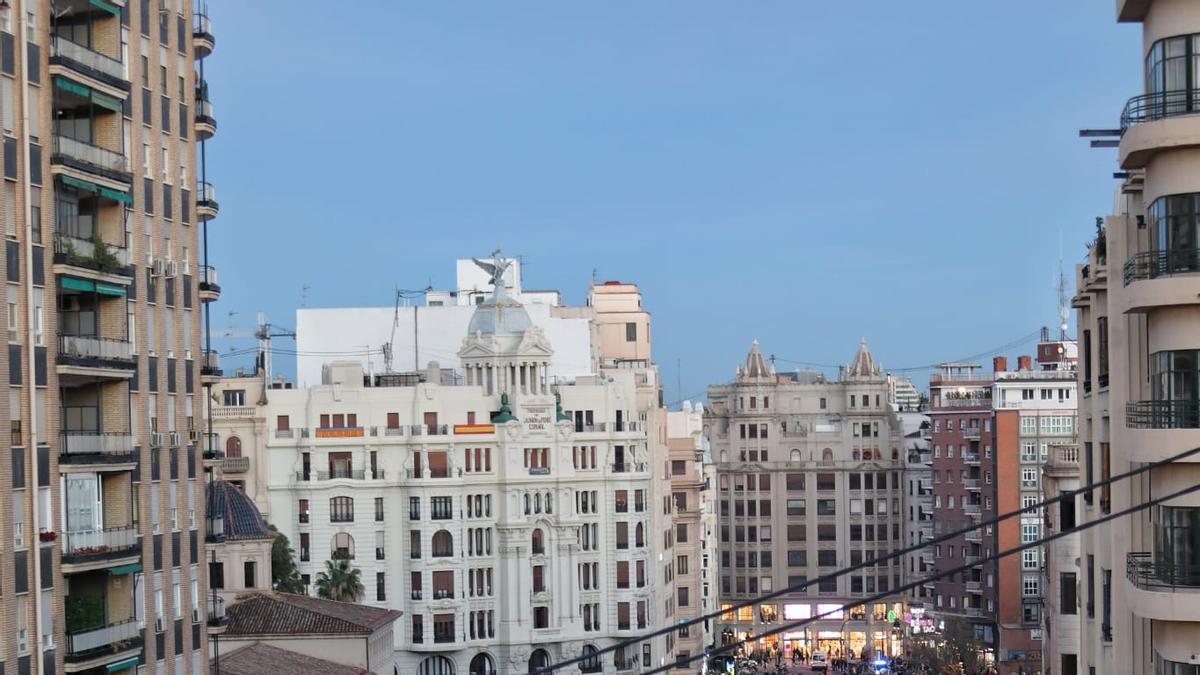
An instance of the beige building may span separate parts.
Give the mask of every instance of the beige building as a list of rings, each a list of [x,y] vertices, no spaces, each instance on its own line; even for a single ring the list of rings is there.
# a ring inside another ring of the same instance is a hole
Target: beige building
[[[708,584],[708,567],[712,551],[706,538],[703,518],[706,508],[710,509],[712,490],[704,474],[706,451],[703,433],[703,408],[698,404],[694,407],[685,401],[681,410],[667,413],[667,444],[669,452],[672,499],[675,508],[674,523],[676,619],[680,621],[695,619],[711,610],[704,606],[705,588]],[[710,621],[680,630],[674,652],[682,658],[703,653],[706,647],[712,644],[712,637],[709,633]],[[682,668],[680,672],[695,672],[698,665],[694,662]]]
[[[200,258],[202,231],[218,206],[197,159],[198,144],[216,131],[205,83],[197,70],[215,45],[210,21],[182,0],[8,0],[0,4],[0,136],[4,180],[0,184],[0,222],[5,232],[8,346],[0,358],[8,383],[0,409],[10,428],[10,468],[0,473],[0,552],[0,670],[16,673],[207,672],[203,652],[207,609],[202,557],[207,528],[203,515],[203,419],[194,411],[206,365],[201,347],[201,303],[216,298],[215,278]]]
[[[1195,97],[1200,75],[1193,65],[1200,56],[1200,5],[1184,0],[1120,0],[1117,20],[1142,24],[1143,93],[1130,99],[1121,116],[1119,159],[1125,177],[1086,263],[1078,268],[1076,298],[1082,355],[1080,373],[1081,480],[1091,482],[1200,446],[1200,289],[1198,241],[1200,230],[1200,104]],[[1200,586],[1200,495],[1193,494],[1083,532],[1080,540],[1079,673],[1195,673],[1200,661],[1200,605],[1193,601]],[[1200,482],[1200,458],[1194,457],[1085,495],[1079,502],[1078,516],[1082,523]]]
[[[884,556],[904,547],[906,531],[905,434],[890,402],[887,379],[864,344],[835,382],[816,372],[776,373],[755,342],[731,384],[710,386],[705,428],[717,467],[719,601],[722,608],[757,595],[797,585],[841,568]],[[897,559],[724,615],[715,627],[720,642],[751,638],[783,622],[825,615],[805,628],[750,641],[748,649],[823,651],[831,655],[900,654],[906,596],[899,592],[882,602],[858,606],[849,612],[834,611],[855,600],[900,587],[905,574],[902,561]]]

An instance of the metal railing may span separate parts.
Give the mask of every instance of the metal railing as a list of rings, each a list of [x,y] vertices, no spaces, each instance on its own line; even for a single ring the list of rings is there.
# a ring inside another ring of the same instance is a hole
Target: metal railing
[[[202,352],[201,365],[201,373],[207,375],[221,375],[220,358],[219,353],[214,350],[205,350]]]
[[[215,110],[211,101],[205,100],[197,100],[196,105],[195,121],[215,125]]]
[[[85,454],[130,454],[134,452],[135,440],[132,434],[127,432],[63,431],[60,435],[60,454],[72,455]]]
[[[227,621],[225,605],[224,599],[219,596],[213,596],[208,599],[208,612],[207,623],[211,626],[217,626],[224,625]]]
[[[130,173],[130,164],[128,158],[120,152],[111,150],[69,137],[56,134],[54,138],[54,154],[63,155],[100,168],[117,172]]]
[[[103,338],[91,336],[59,335],[59,355],[76,358],[134,362],[132,347],[128,340],[122,339]]]
[[[193,15],[193,34],[203,36],[213,36],[212,27],[210,18],[206,14],[196,11]]]
[[[99,53],[61,36],[52,36],[52,56],[68,59],[91,69],[121,80],[127,80],[122,63],[118,60]]]
[[[1129,127],[1137,124],[1155,121],[1170,117],[1200,113],[1200,89],[1182,89],[1150,93],[1132,97],[1126,104],[1121,115],[1120,123],[1122,132],[1126,131]]]
[[[1130,257],[1124,265],[1124,285],[1128,285],[1134,281],[1152,279],[1159,277],[1185,273],[1200,272],[1200,249],[1195,248],[1181,249],[1155,250],[1138,253]]]
[[[1200,589],[1200,560],[1193,561],[1190,565],[1165,559],[1151,552],[1128,552],[1126,562],[1126,574],[1129,581],[1139,588],[1147,590],[1186,588]]]
[[[971,427],[962,429],[962,436],[966,439],[970,440],[971,439],[978,440],[980,437],[980,429],[977,427]]]
[[[199,277],[198,282],[202,287],[206,285],[215,287],[219,287],[217,269],[210,265],[204,265],[199,268]]]
[[[933,406],[935,408],[960,408],[991,407],[993,398],[989,397],[940,398]]]
[[[619,473],[642,472],[646,471],[646,463],[641,463],[626,462],[622,463],[612,463],[612,473]]]
[[[964,488],[970,490],[974,490],[981,489],[982,484],[981,479],[977,478],[969,478],[965,479],[961,479],[961,483]]]
[[[67,556],[79,556],[97,554],[134,548],[137,543],[137,530],[132,527],[116,527],[96,530],[68,532],[63,533],[62,555]]]
[[[197,203],[208,203],[217,204],[215,189],[212,183],[204,181],[197,181],[195,194]]]
[[[979,453],[967,452],[968,453],[963,453],[962,458],[963,462],[967,464],[976,464],[980,463],[980,457]]]
[[[1129,402],[1126,409],[1126,424],[1128,428],[1145,429],[1193,429],[1200,428],[1200,400],[1192,399],[1180,400],[1157,400]]]
[[[132,619],[107,625],[98,628],[67,634],[67,652],[72,655],[84,654],[106,647],[115,643],[131,640],[138,637],[142,629],[142,623],[136,619]]]
[[[64,254],[68,256],[73,255],[83,259],[95,260],[96,248],[93,241],[76,237],[62,233],[55,233],[54,241],[55,253]],[[132,263],[129,249],[124,246],[104,242],[104,247],[121,267],[127,267]],[[68,264],[72,261],[68,260]]]
[[[248,471],[250,465],[248,457],[227,457],[222,460],[222,471],[232,473],[244,473]]]

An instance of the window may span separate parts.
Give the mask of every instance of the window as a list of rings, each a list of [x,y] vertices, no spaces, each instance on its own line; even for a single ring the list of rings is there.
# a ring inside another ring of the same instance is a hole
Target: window
[[[545,548],[544,535],[541,528],[535,528],[532,533],[531,550],[534,555],[541,555],[545,553]]]
[[[300,561],[310,561],[310,535],[306,532],[299,533],[299,545],[300,549],[299,551]]]
[[[375,522],[381,522],[384,520],[384,498],[380,497],[375,497],[374,502]]]
[[[1028,597],[1037,597],[1040,593],[1040,576],[1033,574],[1025,574],[1022,578],[1022,595]]]
[[[453,518],[452,497],[446,496],[436,496],[430,498],[430,517],[434,520],[445,520]]]
[[[344,497],[334,497],[330,499],[330,522],[353,522],[354,518],[353,505],[353,498]]]
[[[223,390],[223,405],[228,406],[236,406],[238,407],[245,406],[245,390]]]
[[[1035,416],[1020,416],[1019,434],[1024,435],[1036,435],[1037,431],[1037,423],[1038,418]]]
[[[636,342],[637,338],[637,324],[632,322],[627,322],[625,325],[626,342]]]
[[[307,499],[300,499],[298,502],[298,523],[309,523],[309,503]]]
[[[256,586],[255,578],[256,564],[254,561],[244,561],[244,588],[255,588]]]
[[[1064,615],[1075,615],[1077,612],[1077,579],[1075,573],[1060,573],[1060,613]]]
[[[433,557],[449,557],[453,555],[453,539],[449,532],[445,530],[440,530],[433,535],[431,548]]]

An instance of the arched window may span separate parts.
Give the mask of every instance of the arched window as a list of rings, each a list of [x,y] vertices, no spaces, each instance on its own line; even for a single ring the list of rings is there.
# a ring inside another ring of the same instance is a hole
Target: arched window
[[[822,461],[833,461],[833,452],[831,448],[825,448],[822,452]]]
[[[790,461],[794,462],[798,462],[802,461],[802,452],[798,449],[793,449],[790,453]]]
[[[545,512],[548,514],[553,513],[552,506],[551,497],[551,493],[545,493]]]
[[[858,449],[854,449],[852,453],[852,459],[855,460],[859,460],[860,458],[860,452]]]
[[[718,460],[722,463],[727,463],[728,461],[728,453],[725,449],[720,452],[720,460]]]
[[[335,560],[352,560],[355,558],[354,545],[354,540],[350,534],[342,532],[335,534],[333,539],[331,557]]]
[[[535,528],[532,533],[532,553],[536,555],[544,554],[545,550],[543,531],[539,528]]]
[[[532,653],[529,660],[529,673],[537,673],[540,669],[547,668],[550,664],[550,658],[548,652],[543,649],[535,649]]]
[[[353,500],[351,497],[339,496],[330,499],[330,522],[353,522],[354,518]]]
[[[226,442],[226,457],[242,457],[242,444],[240,438],[236,436],[230,436]]]
[[[524,496],[524,511],[525,515],[531,515],[531,501],[530,496],[527,492]]]
[[[644,538],[644,529],[643,524],[639,522],[636,526],[635,531],[635,545],[638,547],[642,547],[645,545]]]
[[[595,647],[591,645],[584,645],[582,649],[582,655],[585,659],[580,662],[580,670],[584,673],[597,673],[602,671],[600,658]]]
[[[433,535],[432,542],[432,557],[449,557],[453,555],[453,541],[452,536],[447,530],[440,530]]]
[[[453,662],[445,656],[431,656],[424,659],[420,664],[418,668],[418,675],[454,675],[454,669]]]
[[[542,513],[542,496],[539,492],[534,495],[534,501],[535,507],[534,509],[535,513]]]
[[[496,675],[497,671],[492,658],[487,653],[479,653],[471,660],[469,668],[469,675]]]

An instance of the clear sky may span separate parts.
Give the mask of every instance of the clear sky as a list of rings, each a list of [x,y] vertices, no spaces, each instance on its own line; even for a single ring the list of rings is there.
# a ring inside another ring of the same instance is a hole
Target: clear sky
[[[662,367],[668,402],[702,393],[706,384],[728,380],[754,338],[780,359],[846,364],[863,336],[886,368],[911,367],[986,351],[1056,322],[1055,272],[1061,247],[1070,285],[1095,223],[1113,203],[1115,151],[1090,149],[1077,129],[1116,126],[1123,103],[1141,90],[1139,27],[1117,24],[1112,0],[671,2],[591,1],[457,2],[210,0],[218,48],[205,64],[220,128],[208,148],[208,173],[222,204],[209,241],[224,293],[213,310],[213,332],[252,330],[257,309],[291,327],[306,284],[308,306],[388,306],[395,288],[453,287],[455,258],[503,250],[526,257],[526,287],[560,289],[571,303],[583,303],[590,275],[639,283],[653,317],[655,357]],[[253,344],[245,338],[217,340],[221,351]],[[291,372],[293,358],[280,356],[276,369]]]

